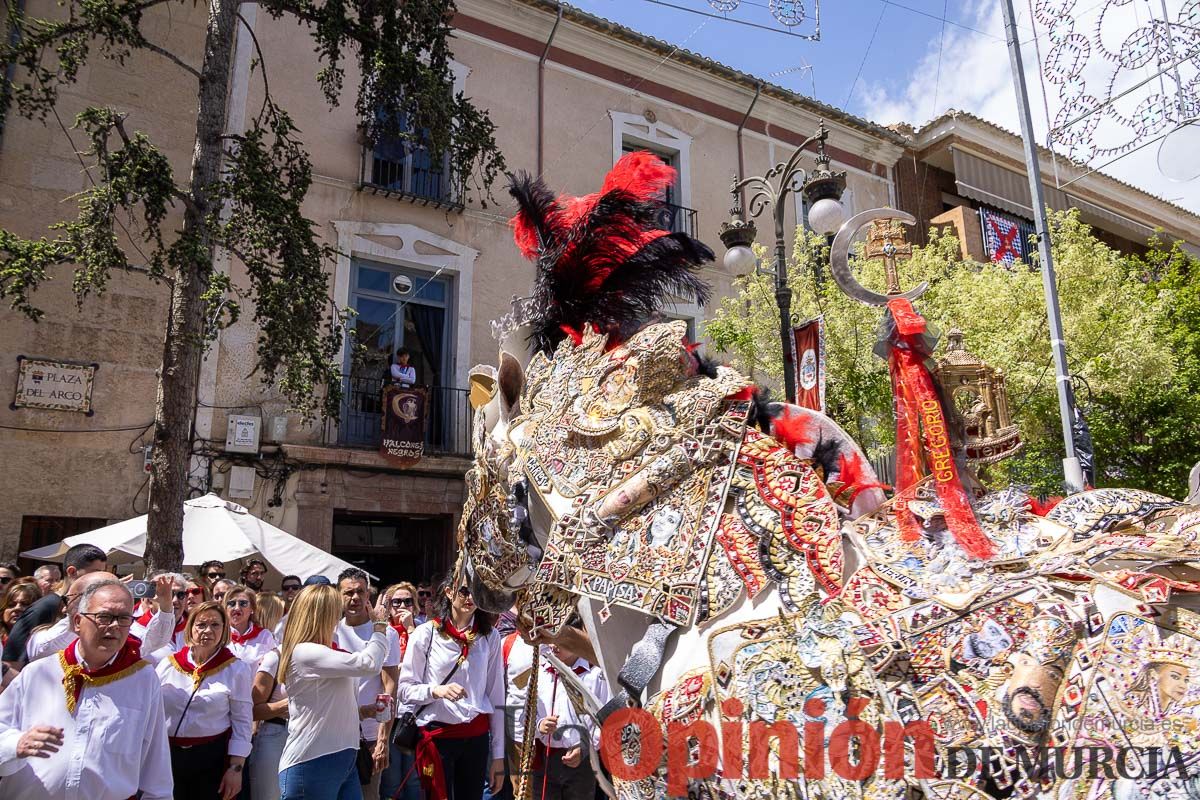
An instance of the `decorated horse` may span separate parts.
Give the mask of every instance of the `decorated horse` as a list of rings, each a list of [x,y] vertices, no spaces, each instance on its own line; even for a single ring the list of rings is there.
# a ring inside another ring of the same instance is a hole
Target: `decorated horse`
[[[461,564],[481,608],[499,612],[515,604],[531,636],[555,636],[578,610],[614,695],[603,708],[564,674],[572,699],[604,726],[604,758],[591,754],[605,789],[620,797],[903,797],[916,790],[932,798],[1192,795],[1200,689],[1189,680],[1200,667],[1200,618],[1190,610],[1200,593],[1200,508],[1136,490],[1097,490],[1070,496],[1047,513],[1016,488],[987,494],[971,477],[959,423],[925,363],[935,344],[911,302],[921,292],[878,296],[852,282],[846,257],[851,237],[867,222],[898,211],[867,212],[846,223],[833,245],[833,274],[858,299],[886,306],[884,339],[897,395],[899,450],[896,485],[890,499],[862,451],[831,419],[811,410],[775,403],[736,371],[699,357],[681,322],[662,321],[657,312],[672,296],[708,299],[699,271],[713,253],[696,239],[654,226],[672,171],[649,153],[634,153],[617,163],[598,194],[557,198],[538,181],[514,179],[516,245],[537,265],[533,294],[495,325],[500,361],[472,370],[475,456],[459,533]],[[1094,780],[1080,760],[1099,752],[1116,765]]]

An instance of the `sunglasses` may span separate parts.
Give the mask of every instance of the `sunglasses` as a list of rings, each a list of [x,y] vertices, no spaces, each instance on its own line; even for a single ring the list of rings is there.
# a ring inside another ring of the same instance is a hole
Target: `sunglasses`
[[[234,599],[226,602],[226,606],[229,608],[246,608],[250,606],[250,601],[247,599]]]
[[[207,574],[208,579],[217,580],[222,579],[226,577],[226,572],[211,572]]]
[[[203,596],[204,591],[200,588],[190,588],[186,590],[186,595],[189,597]]]
[[[172,594],[173,598],[177,600],[182,600],[187,596],[188,592],[184,591],[173,591]]]
[[[471,597],[472,593],[469,587],[465,586],[460,586],[457,591],[459,596],[464,597]]]
[[[297,591],[301,589],[301,584],[295,584],[293,585],[286,585],[282,587],[282,591]]]
[[[2,576],[0,579],[0,585],[6,585],[13,581],[14,578],[7,576]]]
[[[391,607],[409,607],[413,606],[414,602],[412,598],[393,598],[390,602]]]
[[[418,593],[418,597],[430,597],[432,592],[428,591],[427,591],[419,590]]]

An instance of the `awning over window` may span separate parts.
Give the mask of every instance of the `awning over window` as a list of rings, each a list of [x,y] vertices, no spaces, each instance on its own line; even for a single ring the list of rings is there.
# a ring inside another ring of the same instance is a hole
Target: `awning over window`
[[[964,196],[1026,218],[1033,219],[1033,211],[1028,179],[1026,175],[1009,170],[954,147],[952,150],[956,182],[960,193]],[[1055,188],[1043,185],[1045,201],[1054,210],[1064,210],[1072,204],[1066,194]]]
[[[1012,171],[954,147],[952,149],[956,182],[961,195],[1029,219],[1034,219],[1027,175]],[[1043,184],[1044,197],[1047,205],[1058,212],[1075,206],[1079,209],[1081,219],[1090,225],[1139,243],[1144,243],[1153,232],[1153,228],[1054,187]]]
[[[1074,196],[1070,196],[1072,204],[1079,208],[1081,220],[1093,226],[1116,234],[1139,244],[1144,244],[1153,233],[1153,228]]]

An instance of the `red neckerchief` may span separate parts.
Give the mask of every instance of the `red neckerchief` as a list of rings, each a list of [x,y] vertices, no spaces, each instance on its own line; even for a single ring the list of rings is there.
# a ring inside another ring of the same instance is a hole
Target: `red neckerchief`
[[[187,623],[187,615],[185,614],[177,621],[174,627],[172,636],[176,635],[185,630]]]
[[[241,634],[235,629],[231,629],[231,643],[241,645],[253,640],[265,630],[256,623],[252,622],[245,634]]]
[[[85,685],[101,686],[127,676],[150,663],[141,659],[139,647],[127,639],[116,657],[109,665],[91,671],[85,667],[77,655],[78,638],[57,654],[64,674],[62,681],[66,697],[66,703],[69,713],[74,714],[80,697]]]
[[[148,626],[154,614],[154,610],[148,608],[136,619],[136,623],[144,627]]]
[[[191,675],[195,687],[199,687],[204,678],[217,672],[236,660],[236,656],[225,646],[220,649],[204,663],[198,666],[193,664],[190,659],[190,647],[186,646],[170,657],[171,663],[180,671]]]
[[[449,619],[433,618],[434,629],[461,645],[461,652],[457,662],[461,663],[467,659],[470,648],[477,635],[477,624],[473,615],[470,628],[465,631],[458,630]]]
[[[392,629],[396,631],[400,642],[400,651],[401,659],[403,659],[407,647],[409,636],[409,632],[403,624],[391,623]]]

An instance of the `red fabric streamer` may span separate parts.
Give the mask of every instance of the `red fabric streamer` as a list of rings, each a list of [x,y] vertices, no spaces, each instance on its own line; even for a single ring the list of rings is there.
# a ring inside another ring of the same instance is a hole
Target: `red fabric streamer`
[[[889,364],[896,401],[897,427],[897,492],[900,496],[922,478],[922,457],[934,476],[936,490],[948,529],[965,552],[974,559],[987,559],[995,555],[996,547],[979,526],[960,478],[950,444],[949,431],[932,377],[924,364],[918,339],[926,330],[925,321],[905,298],[893,298],[887,303],[896,326],[896,338],[890,351]],[[903,496],[897,505],[902,536],[909,542],[920,536]]]
[[[415,766],[424,792],[424,797],[430,800],[446,800],[448,794],[442,760],[435,743],[435,739],[466,739],[488,734],[490,727],[490,714],[479,714],[469,722],[455,725],[445,725],[432,729],[422,727],[418,729],[420,737],[415,750],[414,757]]]

